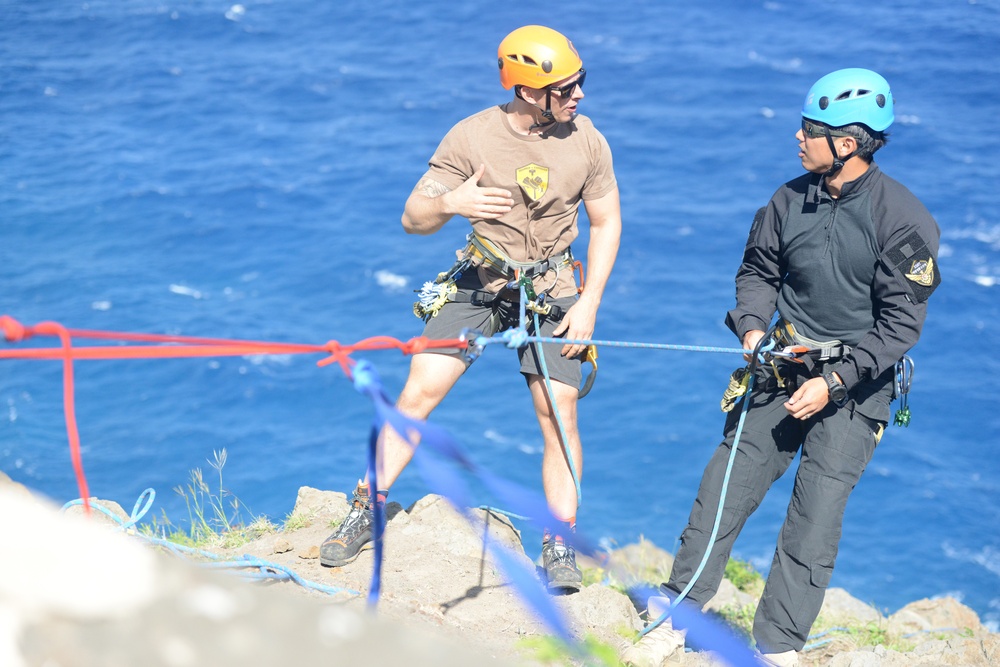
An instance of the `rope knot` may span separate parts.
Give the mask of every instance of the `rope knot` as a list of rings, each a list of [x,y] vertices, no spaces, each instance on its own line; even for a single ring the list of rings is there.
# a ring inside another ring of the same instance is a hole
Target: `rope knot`
[[[317,365],[321,367],[334,363],[339,363],[344,364],[347,354],[344,353],[341,344],[335,340],[329,340],[323,347],[324,350],[329,353],[330,356],[317,362]]]
[[[28,336],[28,330],[23,325],[8,315],[0,316],[0,329],[2,329],[6,340],[10,342],[21,342]]]
[[[508,348],[519,348],[527,345],[528,333],[525,328],[519,327],[514,329],[510,329],[502,333],[502,338],[505,342]]]
[[[428,347],[429,339],[424,336],[419,336],[411,339],[402,345],[401,348],[402,352],[407,355],[413,355],[424,351]]]

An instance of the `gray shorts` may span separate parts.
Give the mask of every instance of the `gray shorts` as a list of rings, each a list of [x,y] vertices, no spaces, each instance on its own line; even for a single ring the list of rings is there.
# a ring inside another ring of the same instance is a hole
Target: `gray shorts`
[[[464,329],[476,330],[487,337],[518,326],[519,312],[518,293],[504,290],[492,304],[478,305],[467,302],[474,292],[482,289],[477,278],[464,276],[458,283],[458,291],[464,300],[446,303],[435,317],[430,318],[426,323],[423,335],[431,339],[457,338]],[[572,386],[579,386],[582,378],[581,357],[567,359],[560,354],[563,345],[554,343],[539,344],[532,343],[517,349],[522,374],[543,376],[543,372],[538,347],[542,348],[545,366],[551,379]],[[550,337],[562,318],[538,315],[542,337]],[[546,302],[557,307],[564,313],[576,302],[576,296],[556,299],[550,299]],[[462,352],[449,349],[436,350],[425,350],[425,353],[436,353],[462,358]],[[531,311],[526,311],[531,323],[527,328],[528,335],[536,335]],[[508,349],[500,343],[488,346],[502,353]],[[466,368],[473,362],[465,358]]]

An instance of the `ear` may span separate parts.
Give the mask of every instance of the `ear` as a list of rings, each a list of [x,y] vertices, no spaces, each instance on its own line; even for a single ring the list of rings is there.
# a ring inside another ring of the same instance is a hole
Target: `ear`
[[[849,136],[847,137],[841,137],[837,139],[836,143],[838,150],[838,157],[848,156],[858,148],[858,141],[853,137]]]
[[[521,97],[526,101],[538,105],[542,104],[544,101],[544,91],[523,85],[520,87]]]

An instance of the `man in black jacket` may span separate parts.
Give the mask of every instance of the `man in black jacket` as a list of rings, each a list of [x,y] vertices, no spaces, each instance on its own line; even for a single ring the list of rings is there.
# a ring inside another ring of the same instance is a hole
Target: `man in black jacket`
[[[819,612],[834,567],[847,499],[871,458],[889,418],[897,362],[917,342],[926,316],[927,300],[941,280],[936,260],[940,236],[936,222],[916,197],[873,164],[871,155],[887,142],[886,131],[894,120],[892,95],[886,79],[867,69],[844,69],[823,77],[810,89],[803,107],[798,156],[807,173],[783,185],[755,217],[736,279],[737,304],[725,321],[749,351],[765,336],[775,312],[779,316],[774,335],[775,349],[809,349],[796,360],[778,358],[758,365],[750,404],[738,443],[716,539],[709,544],[741,410],[728,412],[724,440],[707,465],[669,581],[661,587],[669,602],[687,590],[686,600],[700,608],[716,593],[736,537],[773,482],[784,473],[801,450],[792,497],[754,623],[754,638],[768,665],[794,665]],[[633,648],[633,664],[657,662],[683,638],[664,623]],[[700,576],[695,576],[707,550],[711,550]],[[654,598],[650,607],[663,606],[664,598]]]

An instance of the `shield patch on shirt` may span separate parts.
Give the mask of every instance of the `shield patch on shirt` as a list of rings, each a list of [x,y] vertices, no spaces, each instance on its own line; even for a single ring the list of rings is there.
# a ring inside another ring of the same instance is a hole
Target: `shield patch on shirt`
[[[547,191],[548,181],[549,169],[533,163],[531,163],[516,170],[516,179],[518,184],[531,201],[537,201],[541,199]]]
[[[911,303],[924,303],[941,282],[940,270],[935,266],[934,255],[917,231],[912,231],[905,237],[883,253],[883,259],[889,271],[896,274],[909,290]]]
[[[932,256],[925,259],[918,259],[913,261],[909,272],[905,274],[906,278],[923,286],[928,287],[932,285],[934,281],[934,266]]]

